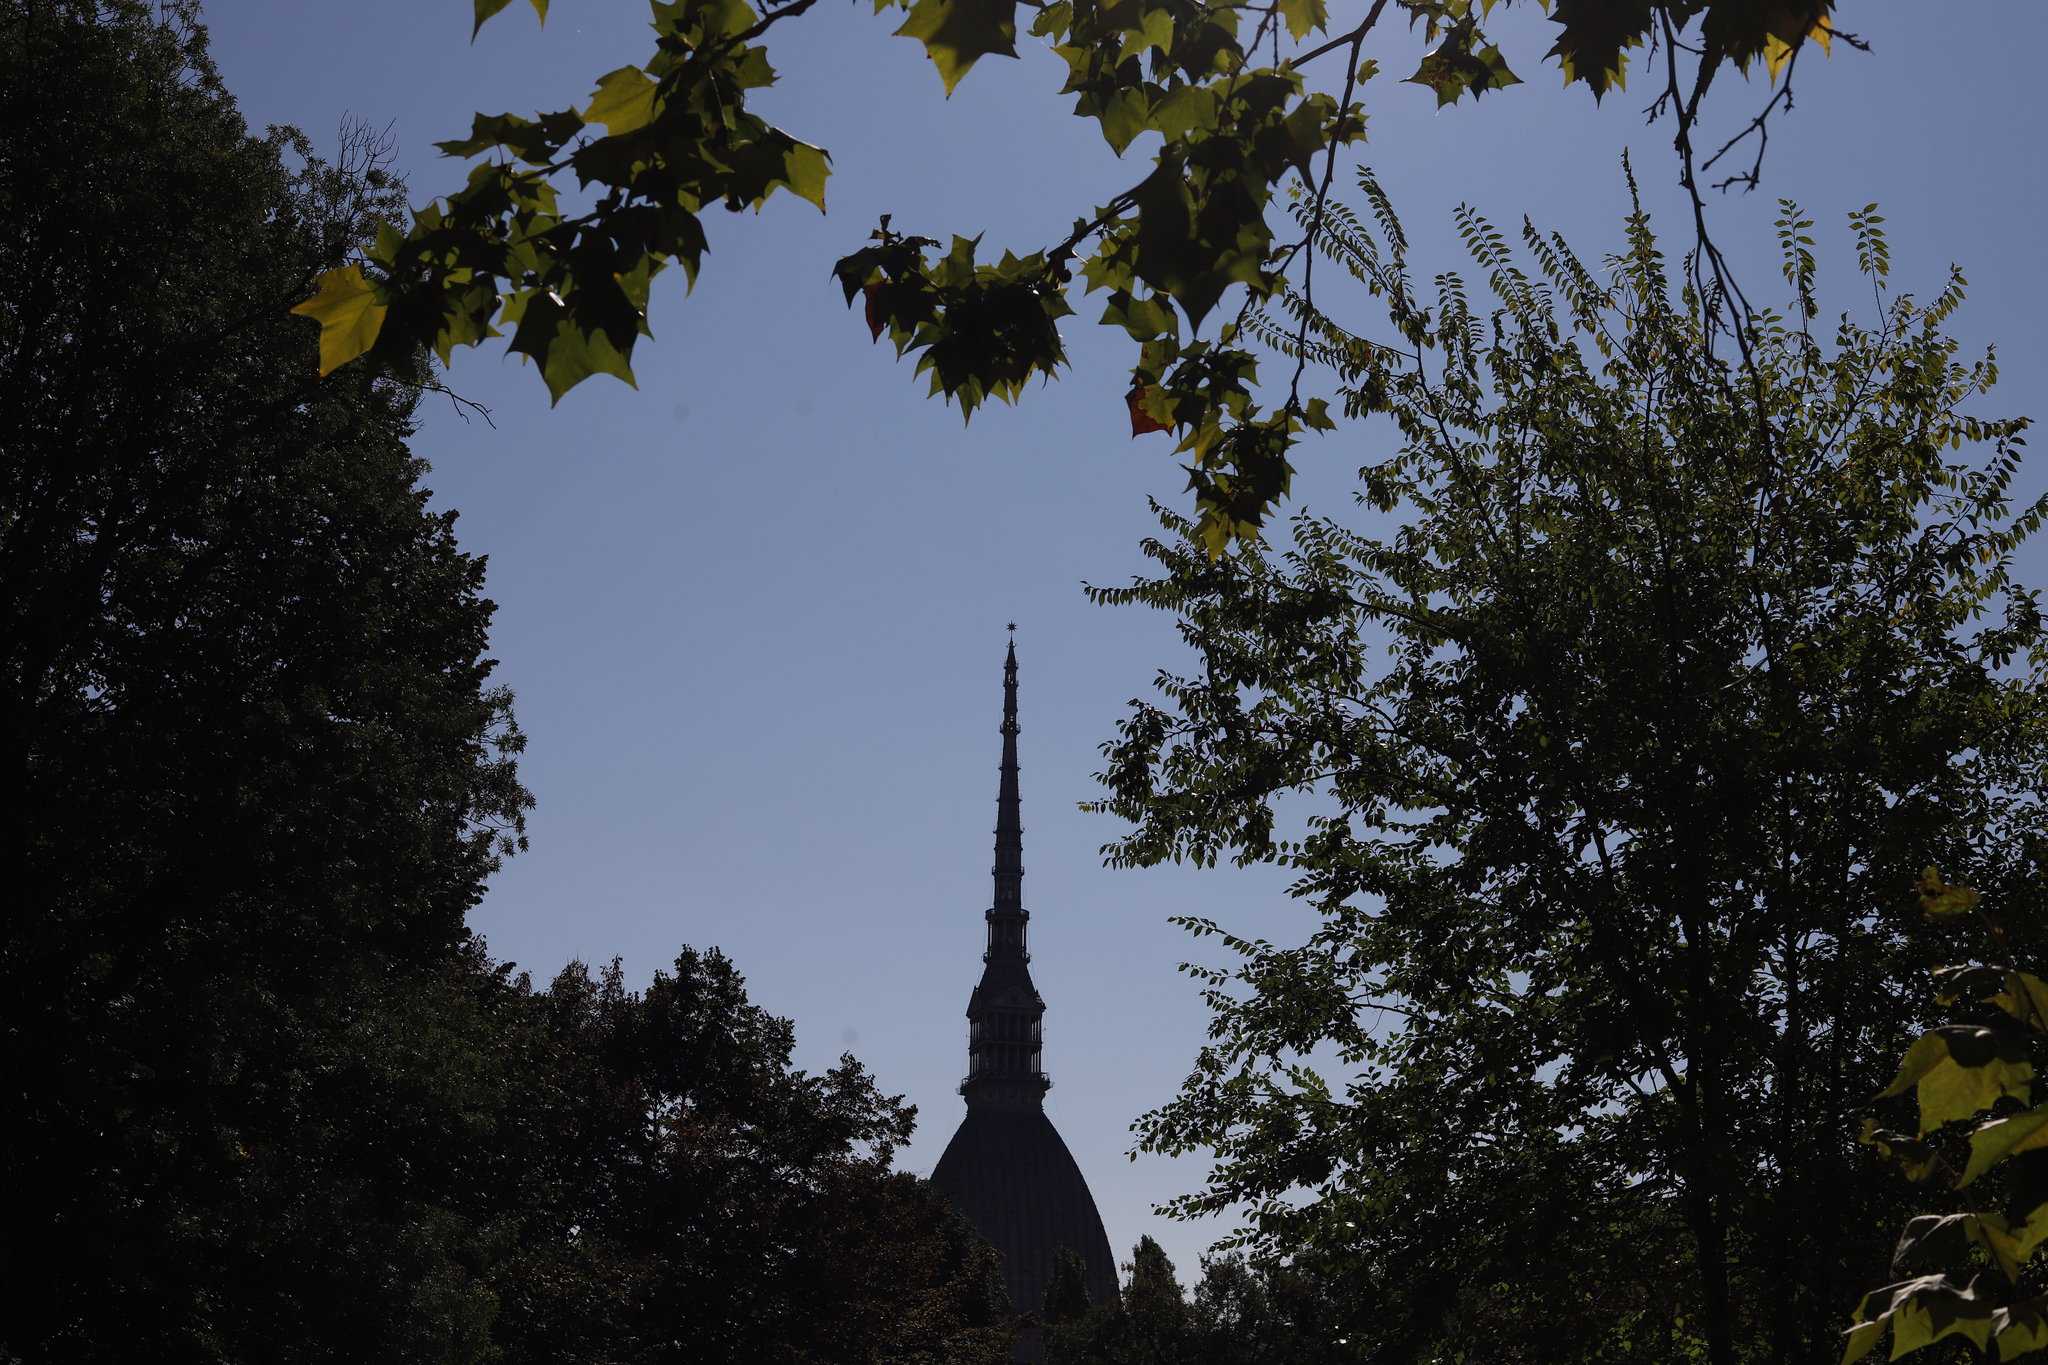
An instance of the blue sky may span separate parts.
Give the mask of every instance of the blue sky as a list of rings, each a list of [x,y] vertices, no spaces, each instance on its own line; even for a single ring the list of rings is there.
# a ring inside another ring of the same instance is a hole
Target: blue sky
[[[960,1117],[965,1021],[989,900],[1004,623],[1019,622],[1027,908],[1046,1020],[1051,1113],[1090,1180],[1118,1255],[1149,1231],[1191,1278],[1197,1253],[1225,1228],[1157,1219],[1151,1204],[1199,1184],[1201,1159],[1125,1161],[1131,1118],[1171,1097],[1202,1039],[1208,1015],[1177,965],[1193,947],[1166,917],[1191,912],[1275,941],[1299,940],[1311,922],[1270,869],[1106,871],[1096,851],[1119,827],[1076,811],[1123,706],[1183,655],[1167,617],[1088,606],[1079,587],[1139,573],[1148,495],[1174,503],[1182,483],[1161,436],[1131,441],[1122,402],[1130,356],[1086,300],[1065,327],[1073,372],[966,427],[844,307],[828,269],[890,211],[898,228],[938,237],[987,231],[984,252],[1035,249],[1144,172],[1151,139],[1117,158],[1056,92],[1064,64],[1027,40],[1022,61],[984,60],[948,102],[923,54],[862,1],[832,0],[775,32],[769,51],[783,78],[755,107],[834,156],[828,215],[785,197],[760,215],[711,222],[712,250],[693,296],[664,276],[636,362],[639,390],[597,377],[550,409],[538,376],[492,347],[459,355],[448,382],[495,411],[495,430],[431,405],[416,443],[468,549],[488,556],[497,656],[531,738],[532,851],[508,863],[473,919],[497,952],[547,979],[568,959],[622,960],[642,982],[684,943],[725,948],[762,1004],[797,1021],[800,1063],[817,1068],[849,1048],[922,1111],[907,1167],[928,1172]],[[1714,230],[1755,295],[1779,296],[1770,230],[1777,195],[1794,195],[1819,222],[1824,276],[1852,275],[1844,212],[1880,200],[1892,235],[1895,284],[1932,294],[1954,260],[1973,283],[1958,335],[2001,347],[2003,411],[2040,411],[2048,340],[2038,52],[2048,49],[2048,7],[2021,0],[1938,6],[1847,0],[1840,21],[1876,49],[1801,61],[1797,111],[1775,124],[1763,191],[1714,203]],[[211,0],[215,54],[250,123],[295,122],[326,147],[345,114],[391,126],[416,204],[461,182],[430,143],[467,132],[470,114],[582,105],[596,76],[646,55],[645,7],[625,0],[557,0],[545,30],[515,4],[470,42],[467,0]],[[1595,104],[1541,61],[1549,25],[1526,3],[1506,12],[1502,47],[1526,85],[1439,113],[1429,92],[1383,77],[1367,87],[1371,161],[1406,219],[1420,276],[1458,263],[1448,220],[1462,200],[1510,227],[1526,212],[1594,258],[1617,245],[1625,148],[1676,255],[1685,232],[1666,125],[1645,127],[1639,87]],[[1338,511],[1350,473],[1387,433],[1350,428],[1303,451],[1296,503]],[[1768,89],[1723,77],[1711,107],[1723,136],[1756,112]],[[1422,42],[1389,23],[1368,49],[1393,76],[1412,68]],[[1332,0],[1333,27],[1355,23],[1361,0]]]

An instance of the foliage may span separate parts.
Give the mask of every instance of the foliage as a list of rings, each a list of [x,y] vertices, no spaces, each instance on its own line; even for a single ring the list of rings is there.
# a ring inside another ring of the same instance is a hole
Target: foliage
[[[1120,1299],[1091,1307],[1082,1316],[1053,1320],[1047,1336],[1047,1360],[1053,1365],[1319,1365],[1360,1359],[1343,1327],[1329,1278],[1300,1266],[1250,1263],[1234,1254],[1205,1258],[1193,1296],[1184,1296],[1170,1261],[1149,1236],[1138,1244],[1124,1270],[1124,1288]]]
[[[1917,1094],[1918,1132],[1887,1131],[1867,1117],[1859,1140],[1945,1199],[1951,1211],[1912,1217],[1894,1252],[1894,1273],[1923,1272],[1867,1293],[1855,1313],[1842,1359],[1848,1365],[1867,1356],[1890,1330],[1893,1360],[1954,1335],[1990,1359],[2011,1360],[2048,1347],[2048,1307],[2039,1266],[2028,1264],[2048,1234],[2048,1106],[2031,1106],[2033,1068],[2048,1030],[2048,982],[2013,965],[2006,928],[1976,907],[1975,889],[1948,886],[1930,866],[1917,887],[1925,916],[1933,922],[1984,927],[1997,962],[1944,966],[1933,972],[1939,1003],[1962,1009],[1961,1021],[1927,1031],[1908,1050],[1898,1073],[1879,1100]]]
[[[1049,1327],[1055,1327],[1076,1321],[1085,1316],[1090,1306],[1086,1282],[1086,1266],[1079,1253],[1068,1247],[1061,1247],[1056,1257],[1041,1312],[1041,1322]]]
[[[1193,521],[1165,511],[1154,575],[1092,596],[1175,612],[1197,665],[1161,675],[1161,699],[1136,704],[1105,753],[1103,808],[1133,824],[1105,853],[1113,863],[1261,861],[1292,868],[1317,925],[1298,947],[1191,918],[1184,926],[1232,955],[1230,969],[1194,965],[1213,1013],[1211,1033],[1177,1099],[1140,1120],[1146,1150],[1214,1152],[1207,1188],[1172,1205],[1186,1217],[1249,1207],[1242,1244],[1332,1267],[1377,1359],[1809,1359],[1832,1348],[1834,1307],[1878,1259],[1901,1198],[1839,1134],[1843,1098],[1875,1091],[1902,1042],[1899,987],[1931,954],[1930,929],[1895,913],[1900,888],[1930,852],[2000,900],[2038,888],[2045,843],[2038,778],[2048,751],[2043,629],[2034,592],[2012,580],[2012,557],[2044,512],[2009,502],[2027,423],[1975,415],[1996,365],[1963,362],[1943,328],[1963,300],[1959,274],[1928,302],[1890,293],[1880,215],[1865,209],[1850,224],[1879,316],[1818,335],[1812,225],[1788,204],[1780,226],[1791,313],[1759,315],[1748,372],[1711,356],[1701,296],[1679,290],[1640,208],[1602,274],[1526,223],[1527,271],[1500,231],[1463,209],[1457,227],[1497,303],[1484,312],[1450,273],[1426,307],[1406,273],[1400,224],[1369,177],[1361,184],[1377,229],[1340,209],[1325,245],[1368,285],[1414,353],[1325,348],[1349,405],[1392,411],[1399,445],[1364,460],[1356,520],[1298,514],[1287,547],[1211,558]],[[1313,335],[1340,340],[1359,331],[1289,295]]]
[[[13,2],[0,5],[0,206],[0,744],[0,1012],[0,1088],[9,1098],[0,1169],[12,1203],[0,1237],[6,1350],[34,1360],[436,1357],[475,1337],[471,1260],[498,1217],[453,1181],[478,1118],[504,1096],[460,984],[465,915],[524,816],[509,695],[489,684],[482,562],[457,548],[451,515],[429,511],[409,437],[422,364],[313,380],[313,336],[285,312],[378,216],[403,201],[377,181],[374,145],[353,138],[345,164],[323,165],[291,131],[249,137],[214,72],[189,5]]]
[[[1012,1317],[995,1255],[927,1183],[890,1171],[891,1154],[909,1136],[914,1110],[880,1092],[851,1056],[820,1077],[790,1069],[793,1028],[747,1001],[743,982],[726,958],[686,949],[642,994],[627,991],[616,963],[597,980],[574,964],[528,1005],[540,1040],[532,1127],[536,1165],[524,1201],[531,1219],[497,1289],[506,1307],[494,1333],[508,1361],[671,1360],[675,1341],[692,1342],[692,1358],[708,1363],[798,1361],[1008,1362]]]
[[[487,875],[524,837],[510,696],[491,685],[482,561],[458,548],[452,513],[432,512],[408,438],[429,371],[423,352],[317,379],[316,335],[286,309],[404,201],[360,131],[328,165],[291,129],[250,137],[213,68],[191,3],[0,0],[0,244],[0,885],[0,1084],[10,1119],[0,1137],[0,1359],[242,1361],[671,1360],[684,1339],[696,1360],[1006,1361],[1011,1323],[994,1257],[924,1183],[888,1169],[912,1117],[849,1059],[821,1078],[790,1069],[791,1028],[749,1004],[729,962],[688,952],[642,995],[574,970],[537,995],[464,929]]]
[[[1366,111],[1354,95],[1378,70],[1364,49],[1389,1],[1376,0],[1356,28],[1331,38],[1324,0],[1056,0],[1036,5],[1028,31],[1064,60],[1075,115],[1095,121],[1118,156],[1148,133],[1160,138],[1149,172],[1106,204],[1078,213],[1067,237],[1030,253],[977,261],[980,237],[939,241],[882,226],[835,268],[849,303],[860,295],[871,336],[883,335],[968,416],[990,396],[1015,402],[1031,378],[1050,378],[1065,361],[1058,330],[1075,274],[1106,299],[1101,321],[1124,328],[1138,346],[1130,400],[1133,434],[1170,430],[1186,465],[1209,550],[1255,534],[1288,486],[1294,436],[1330,419],[1293,384],[1283,401],[1263,407],[1254,397],[1258,361],[1239,329],[1248,308],[1274,295],[1296,266],[1306,295],[1338,153],[1364,136]],[[418,211],[409,230],[381,232],[361,263],[334,269],[299,310],[321,322],[323,373],[367,352],[378,358],[428,344],[441,356],[511,331],[510,349],[533,359],[553,399],[599,372],[629,381],[656,274],[676,263],[693,283],[705,249],[705,211],[757,209],[782,190],[824,209],[829,155],[753,114],[746,98],[775,80],[764,39],[774,27],[808,12],[816,0],[651,0],[655,54],[599,78],[587,107],[526,115],[477,115],[469,136],[438,144],[450,157],[484,156],[462,188]],[[1632,51],[1663,51],[1690,186],[1690,129],[1717,70],[1763,65],[1775,83],[1809,38],[1830,44],[1834,0],[1643,0],[1623,5],[1541,0],[1558,29],[1547,58],[1597,98],[1624,83]],[[1447,104],[1521,83],[1485,30],[1496,0],[1398,0],[1394,8],[1434,44],[1410,79]],[[876,0],[876,11],[903,10],[897,34],[922,43],[948,93],[984,56],[1017,56],[1019,0]],[[1280,188],[1308,208],[1298,240],[1276,238],[1269,207]],[[1337,95],[1307,86],[1308,68],[1332,56],[1345,62]],[[1195,334],[1234,288],[1245,304],[1211,342]],[[560,205],[566,178],[595,203],[579,214]],[[1678,88],[1678,51],[1695,61],[1690,94]],[[475,0],[477,26],[505,7],[505,0]]]

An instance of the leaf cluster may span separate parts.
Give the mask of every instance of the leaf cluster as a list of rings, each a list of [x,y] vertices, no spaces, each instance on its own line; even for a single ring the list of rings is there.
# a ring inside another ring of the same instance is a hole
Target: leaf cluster
[[[882,229],[834,268],[849,302],[859,293],[872,337],[884,333],[966,417],[991,396],[1015,403],[1030,378],[1051,378],[1065,361],[1057,329],[1074,276],[1108,296],[1102,320],[1126,329],[1139,347],[1129,402],[1133,433],[1175,432],[1209,552],[1255,536],[1288,490],[1295,437],[1330,420],[1299,395],[1300,368],[1284,402],[1265,410],[1250,397],[1254,360],[1240,345],[1245,312],[1274,296],[1298,262],[1306,299],[1337,154],[1365,134],[1366,110],[1353,94],[1378,68],[1361,54],[1390,0],[1377,0],[1355,28],[1331,38],[1324,0],[1052,0],[1035,8],[1028,31],[1063,60],[1075,116],[1093,120],[1118,156],[1149,133],[1160,139],[1149,172],[1052,245],[976,264],[972,246]],[[601,77],[587,109],[477,117],[470,137],[438,144],[451,157],[490,155],[463,187],[364,249],[365,262],[336,268],[298,310],[322,324],[321,370],[426,344],[446,363],[454,350],[511,331],[510,349],[534,359],[554,401],[593,373],[633,381],[631,361],[657,273],[678,262],[693,283],[706,246],[701,215],[710,205],[758,209],[779,189],[824,206],[827,153],[759,119],[745,101],[775,78],[760,38],[816,1],[651,0],[656,55]],[[1621,5],[1542,0],[1559,33],[1547,56],[1598,97],[1624,81],[1631,50],[1698,26],[1698,93],[1721,66],[1766,63],[1774,79],[1807,38],[1829,42],[1833,0],[1641,0]],[[1485,30],[1498,0],[1399,0],[1395,6],[1433,44],[1410,79],[1447,104],[1521,83]],[[876,11],[904,10],[896,35],[921,43],[949,94],[982,57],[1018,55],[1018,0],[876,0]],[[1283,185],[1307,207],[1298,241],[1280,242],[1271,203]],[[1330,53],[1348,54],[1340,96],[1307,88],[1305,69]],[[1213,343],[1192,337],[1230,291],[1242,290],[1245,306]],[[595,204],[584,214],[562,209],[556,180],[568,175]],[[475,0],[479,28],[510,0]]]

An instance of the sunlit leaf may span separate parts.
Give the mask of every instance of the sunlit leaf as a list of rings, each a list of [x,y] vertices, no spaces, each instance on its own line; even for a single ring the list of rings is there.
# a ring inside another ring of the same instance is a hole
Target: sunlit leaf
[[[1993,1120],[1980,1125],[1971,1136],[1969,1160],[1957,1186],[1967,1186],[1999,1161],[2018,1154],[2048,1147],[2048,1105],[2002,1119]]]
[[[1988,1297],[1979,1293],[1976,1279],[1962,1285],[1939,1273],[1897,1283],[1871,1292],[1857,1308],[1842,1357],[1843,1365],[1851,1365],[1868,1354],[1889,1325],[1892,1335],[1892,1360],[1952,1335],[1961,1335],[1982,1350],[1989,1341],[1994,1309]]]
[[[1147,386],[1141,385],[1132,388],[1126,396],[1133,437],[1154,432],[1170,431],[1173,425],[1170,420],[1163,420],[1152,412],[1155,391]]]
[[[1994,1343],[1999,1360],[2013,1360],[2026,1353],[2048,1348],[2048,1297],[2037,1297],[1999,1309],[1993,1316]]]
[[[640,67],[628,65],[600,77],[589,108],[581,114],[586,122],[604,125],[611,136],[629,133],[647,125],[653,118],[657,85]]]
[[[948,95],[976,62],[984,55],[1016,56],[1015,0],[917,0],[895,34],[920,40],[934,63]]]
[[[1193,131],[1210,132],[1215,130],[1218,120],[1218,101],[1215,91],[1208,87],[1189,84],[1173,88],[1150,109],[1149,125],[1160,132],[1170,141],[1183,139]]]
[[[784,157],[783,181],[793,193],[813,204],[822,212],[826,209],[825,197],[826,183],[830,173],[829,155],[824,149],[811,144],[793,140],[793,144]]]
[[[290,312],[314,318],[320,325],[319,372],[322,377],[368,351],[378,338],[388,309],[379,302],[376,287],[365,277],[360,266],[353,264],[323,273],[315,296],[293,307]]]
[[[1280,11],[1286,23],[1290,36],[1297,40],[1305,38],[1309,33],[1327,28],[1328,18],[1326,0],[1279,0]]]
[[[1898,1075],[1879,1097],[1885,1099],[1915,1088],[1920,1110],[1920,1131],[1925,1134],[1949,1122],[1981,1112],[2004,1096],[2028,1102],[2032,1068],[2022,1049],[2008,1031],[1966,1024],[1940,1027],[1922,1035],[1907,1052]]]

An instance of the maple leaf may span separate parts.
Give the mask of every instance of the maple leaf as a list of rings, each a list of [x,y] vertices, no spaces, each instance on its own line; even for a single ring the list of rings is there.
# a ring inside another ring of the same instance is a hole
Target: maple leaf
[[[1147,406],[1151,391],[1147,385],[1136,385],[1126,394],[1133,438],[1147,433],[1171,431],[1172,423],[1155,418]]]
[[[323,273],[317,294],[290,309],[292,313],[311,317],[321,325],[319,374],[323,377],[369,350],[380,333],[388,308],[379,302],[376,287],[364,276],[360,265],[353,264]]]

